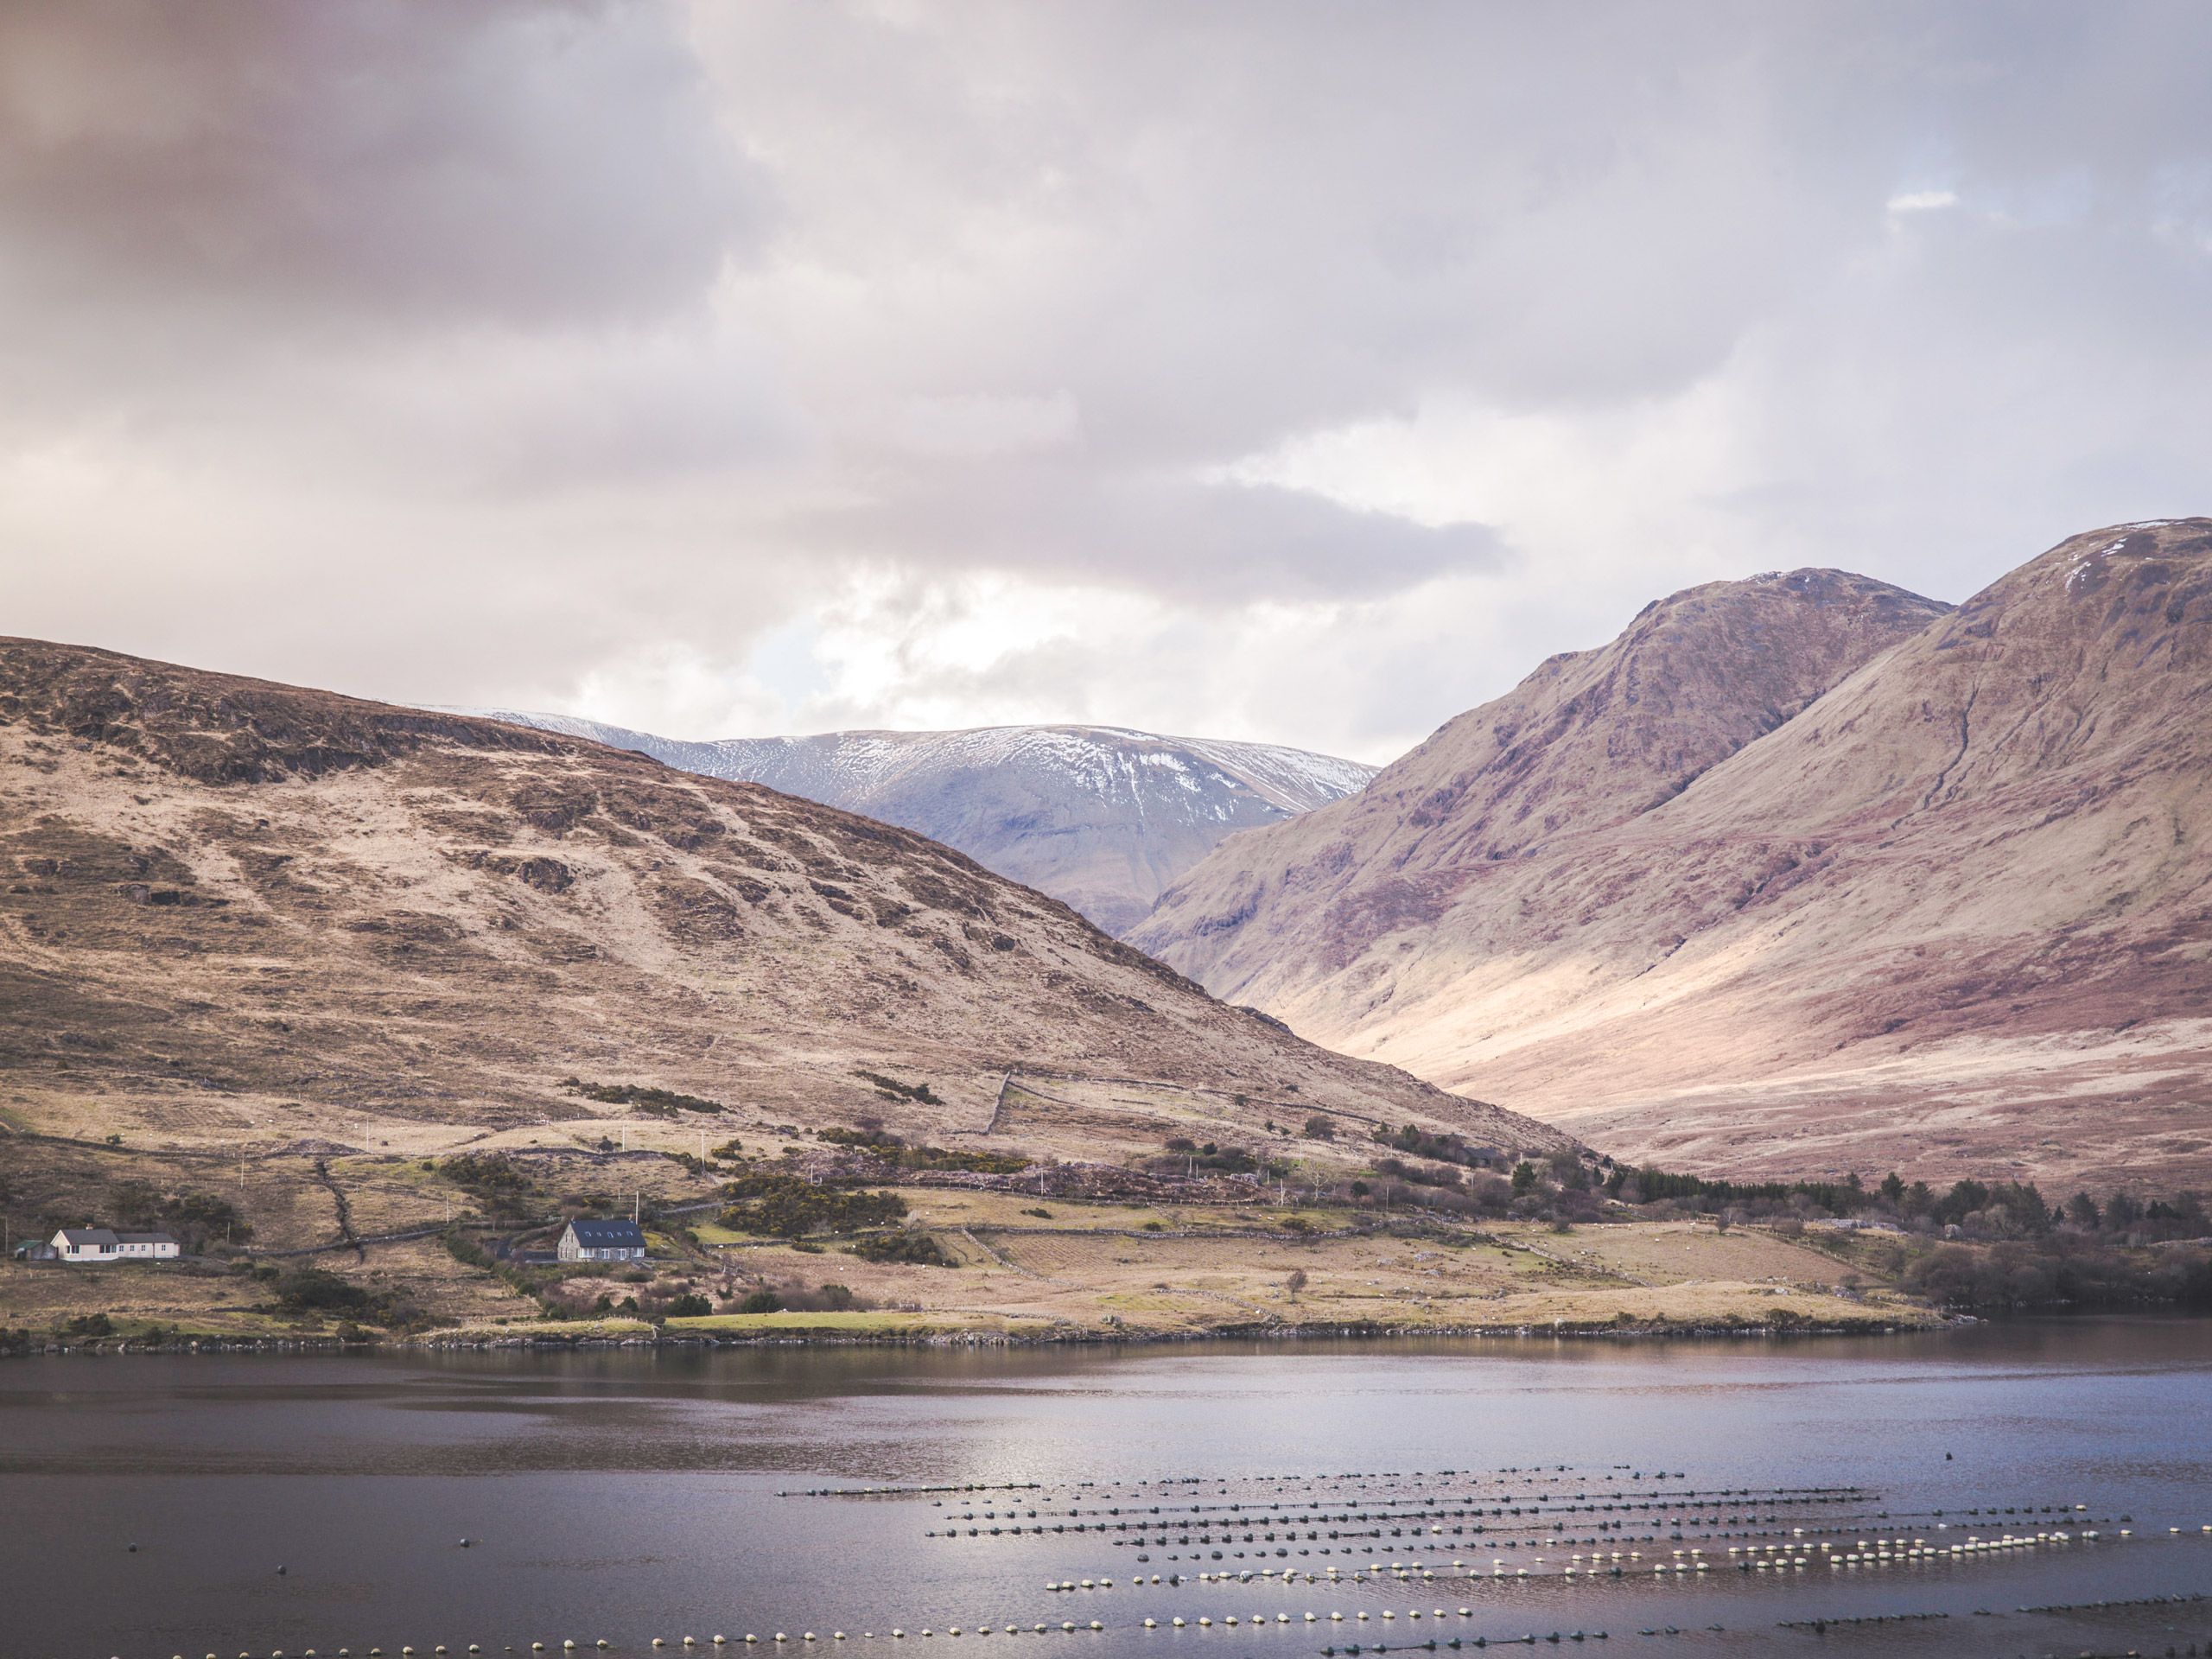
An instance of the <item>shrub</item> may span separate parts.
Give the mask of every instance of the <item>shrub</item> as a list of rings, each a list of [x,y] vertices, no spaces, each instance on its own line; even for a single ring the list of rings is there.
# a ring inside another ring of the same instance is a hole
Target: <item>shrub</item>
[[[865,1260],[880,1263],[898,1263],[950,1268],[957,1265],[946,1255],[936,1237],[925,1232],[908,1231],[864,1238],[850,1247],[850,1253]]]
[[[724,1185],[721,1195],[733,1202],[721,1218],[733,1230],[760,1235],[796,1238],[818,1229],[846,1233],[866,1226],[878,1226],[903,1218],[908,1208],[896,1193],[840,1191],[819,1186],[785,1173],[758,1170]]]
[[[244,1243],[252,1239],[254,1229],[244,1220],[233,1202],[209,1193],[188,1192],[164,1197],[156,1187],[143,1180],[126,1179],[113,1184],[107,1195],[107,1207],[119,1225],[130,1230],[149,1230],[165,1225],[189,1249],[201,1249],[210,1241]]]
[[[738,1310],[741,1313],[750,1314],[774,1313],[783,1311],[783,1302],[774,1292],[764,1288],[754,1291],[748,1294],[741,1304]]]
[[[720,1102],[653,1087],[634,1084],[590,1084],[571,1076],[563,1084],[569,1092],[606,1103],[626,1104],[652,1116],[672,1116],[681,1110],[718,1115],[725,1109]]]
[[[1142,1225],[1142,1230],[1150,1232],[1160,1232],[1165,1230],[1164,1224],[1157,1219],[1146,1221]]]
[[[290,1309],[323,1311],[366,1309],[375,1299],[367,1288],[326,1270],[310,1268],[298,1269],[280,1281],[277,1293],[280,1302]]]
[[[880,1094],[894,1100],[909,1100],[920,1103],[939,1105],[944,1103],[941,1098],[933,1094],[928,1084],[909,1084],[870,1071],[856,1070],[854,1075],[873,1084]]]
[[[1294,1296],[1303,1290],[1308,1282],[1307,1276],[1303,1269],[1294,1269],[1287,1277],[1285,1282],[1287,1290]]]
[[[666,1317],[675,1319],[702,1317],[712,1313],[712,1306],[707,1297],[694,1293],[679,1295],[667,1306]]]
[[[880,1124],[864,1124],[856,1129],[835,1127],[826,1128],[817,1131],[817,1139],[831,1144],[858,1147],[898,1149],[905,1145],[902,1139],[884,1131]]]
[[[1309,1116],[1304,1125],[1302,1132],[1304,1138],[1322,1141],[1334,1141],[1336,1133],[1333,1124],[1325,1116],[1317,1114]]]
[[[114,1327],[108,1315],[104,1313],[96,1313],[71,1319],[61,1328],[64,1336],[100,1338],[113,1334]]]

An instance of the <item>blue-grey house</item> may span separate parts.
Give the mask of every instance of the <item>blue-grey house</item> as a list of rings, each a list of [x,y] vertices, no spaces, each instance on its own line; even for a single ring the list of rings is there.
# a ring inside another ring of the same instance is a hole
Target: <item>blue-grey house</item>
[[[639,1225],[631,1220],[575,1218],[569,1223],[558,1241],[556,1255],[561,1262],[634,1262],[645,1260],[647,1243]]]

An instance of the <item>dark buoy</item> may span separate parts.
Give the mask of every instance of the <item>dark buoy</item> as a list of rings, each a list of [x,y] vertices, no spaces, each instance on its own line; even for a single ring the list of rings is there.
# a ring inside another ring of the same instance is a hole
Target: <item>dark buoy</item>
[[[127,1548],[130,1553],[136,1553],[139,1548],[136,1542],[131,1542],[127,1545]]]
[[[459,1547],[466,1548],[470,1547],[472,1541],[465,1536],[459,1540]]]
[[[277,1575],[285,1575],[287,1573],[287,1568],[283,1566],[280,1564],[276,1570]]]

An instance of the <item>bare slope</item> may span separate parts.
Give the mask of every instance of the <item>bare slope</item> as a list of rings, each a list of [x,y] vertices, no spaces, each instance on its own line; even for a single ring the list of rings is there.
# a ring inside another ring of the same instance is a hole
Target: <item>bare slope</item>
[[[1221,990],[1279,1013],[1306,1033],[1503,1100],[1669,1166],[1751,1172],[1897,1166],[1907,1173],[2030,1174],[2048,1179],[2199,1179],[2212,1170],[2206,1041],[2212,1034],[2212,917],[2204,838],[2212,719],[2212,521],[2195,519],[2096,531],[2063,543],[1885,652],[1876,632],[1826,695],[1700,769],[1679,792],[1641,812],[1656,748],[1618,698],[1595,733],[1559,719],[1544,682],[1574,670],[1550,664],[1512,697],[1455,722],[1357,799],[1230,844],[1170,893],[1135,940]],[[1547,721],[1535,760],[1491,788],[1513,745],[1516,700]],[[1606,768],[1574,787],[1574,745],[1605,752]],[[1644,655],[1646,619],[1599,657]],[[1471,724],[1478,741],[1425,760]],[[1471,771],[1475,785],[1431,806]]]
[[[915,834],[756,786],[696,777],[590,742],[486,720],[427,714],[59,645],[0,640],[0,1116],[25,1125],[207,1139],[333,1133],[373,1116],[383,1140],[413,1124],[480,1125],[487,1133],[587,1115],[563,1078],[655,1084],[803,1123],[847,1122],[863,1110],[925,1135],[985,1129],[1007,1068],[1218,1090],[1224,1121],[1286,1115],[1276,1101],[1446,1125],[1506,1145],[1558,1145],[1556,1132],[1294,1039],[1101,933],[1066,907]],[[931,1085],[944,1103],[887,1102],[857,1069]]]
[[[988,868],[1060,899],[1110,932],[1126,932],[1147,913],[1160,893],[1233,830],[1279,823],[1363,787],[1375,767],[1274,745],[1172,737],[1101,726],[1007,727],[941,732],[849,731],[802,737],[682,741],[565,716],[488,709],[490,716],[592,738],[706,775],[750,781],[916,830],[963,851]]]

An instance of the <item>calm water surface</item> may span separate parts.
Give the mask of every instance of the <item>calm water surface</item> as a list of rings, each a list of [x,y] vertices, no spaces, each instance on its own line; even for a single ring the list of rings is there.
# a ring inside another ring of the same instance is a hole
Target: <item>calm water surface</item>
[[[2212,1592],[2212,1326],[2194,1321],[2087,1320],[1999,1325],[1940,1338],[1649,1344],[1485,1341],[1078,1351],[694,1351],[561,1357],[43,1358],[0,1364],[0,1659],[385,1651],[580,1646],[649,1656],[652,1638],[760,1636],[748,1659],[1042,1651],[1098,1659],[1229,1659],[1551,1637],[1594,1653],[2018,1655],[2212,1650],[2212,1601],[2089,1610],[2082,1604]],[[1726,1548],[1913,1536],[1939,1543],[2096,1525],[2103,1538],[1938,1562],[1736,1573]],[[1364,1571],[1370,1562],[1421,1562],[1429,1580],[1135,1584],[1136,1573]],[[893,1497],[808,1497],[809,1488],[890,1485],[1002,1489]],[[1559,1575],[1595,1549],[1627,1556],[1622,1578]],[[1693,1548],[1717,1565],[1704,1575],[1649,1573]],[[1411,1509],[1440,1510],[1444,1533],[1415,1539]],[[1938,1612],[1946,1618],[1839,1625],[1837,1619]],[[1054,1592],[1046,1583],[1089,1577],[1116,1587]],[[1245,1543],[1237,1526],[1278,1529],[1281,1543]],[[1039,1524],[1133,1529],[1039,1535]]]

